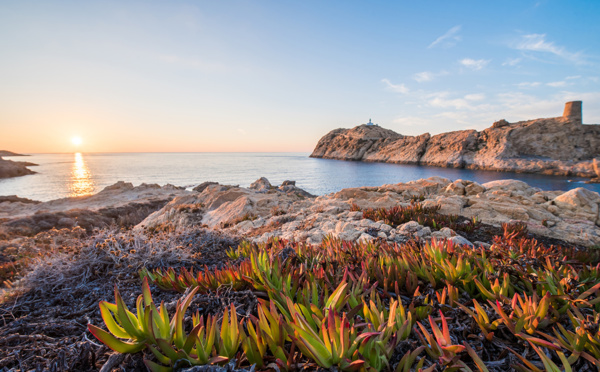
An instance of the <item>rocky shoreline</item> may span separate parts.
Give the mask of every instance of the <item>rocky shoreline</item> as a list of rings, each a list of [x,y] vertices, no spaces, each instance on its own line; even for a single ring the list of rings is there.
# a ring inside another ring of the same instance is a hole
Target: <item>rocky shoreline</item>
[[[543,237],[559,239],[569,243],[584,246],[600,245],[599,194],[580,187],[569,191],[543,191],[516,180],[502,180],[489,182],[482,185],[471,181],[460,180],[454,181],[439,177],[377,187],[348,188],[332,194],[309,198],[295,186],[272,187],[264,177],[249,188],[214,184],[204,188],[201,192],[175,198],[162,209],[153,213],[135,228],[156,228],[167,224],[179,229],[199,224],[209,228],[227,232],[261,242],[273,237],[318,244],[327,236],[353,241],[364,239],[382,238],[390,242],[398,242],[415,235],[427,239],[444,236],[439,232],[413,222],[394,228],[384,223],[363,218],[362,213],[352,208],[390,208],[396,206],[408,206],[417,201],[425,207],[439,207],[439,213],[445,215],[456,215],[469,219],[477,219],[483,223],[498,227],[507,222],[523,222],[530,232]],[[452,237],[456,232],[446,231]]]
[[[563,116],[510,123],[505,120],[496,121],[491,127],[479,132],[475,130],[462,130],[433,135],[427,133],[417,136],[406,136],[378,126],[364,124],[351,129],[337,129],[330,132],[320,139],[310,157],[317,158],[407,164],[502,171],[593,178],[600,177],[597,167],[594,167],[594,159],[600,157],[600,125],[582,125],[581,101],[566,103]]]
[[[37,166],[37,164],[29,162],[17,162],[9,160],[5,160],[0,155],[0,179],[5,178],[17,177],[26,175],[35,174],[35,172],[26,167],[33,166]],[[14,154],[9,156],[15,156]],[[8,156],[7,154],[3,156]]]
[[[417,202],[423,206],[439,208],[438,213],[447,216],[454,215],[497,227],[507,222],[523,222],[530,232],[542,237],[561,240],[579,246],[600,246],[600,194],[581,188],[566,191],[544,191],[517,180],[501,180],[480,184],[470,181],[433,177],[410,182],[372,187],[351,188],[316,197],[295,186],[294,181],[286,181],[282,186],[272,186],[266,178],[260,178],[248,188],[207,182],[190,191],[173,186],[143,185],[135,187],[131,184],[122,182],[106,188],[96,195],[37,203],[17,198],[6,198],[0,201],[0,233],[9,236],[19,233],[29,235],[55,228],[83,227],[89,230],[129,219],[127,225],[139,230],[168,228],[181,229],[199,226],[231,234],[257,242],[263,242],[272,237],[317,244],[327,236],[353,241],[380,238],[392,243],[416,236],[425,239],[456,236],[456,232],[445,230],[441,232],[415,222],[395,227],[364,218],[359,210],[400,206],[406,207]]]

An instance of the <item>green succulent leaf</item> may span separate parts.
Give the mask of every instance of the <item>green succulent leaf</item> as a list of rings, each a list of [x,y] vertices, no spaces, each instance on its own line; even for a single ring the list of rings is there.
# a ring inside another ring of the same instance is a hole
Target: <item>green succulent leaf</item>
[[[135,353],[145,348],[146,347],[145,343],[138,342],[132,343],[123,341],[118,339],[109,333],[91,324],[88,324],[88,330],[100,341],[106,345],[113,350],[120,353]]]

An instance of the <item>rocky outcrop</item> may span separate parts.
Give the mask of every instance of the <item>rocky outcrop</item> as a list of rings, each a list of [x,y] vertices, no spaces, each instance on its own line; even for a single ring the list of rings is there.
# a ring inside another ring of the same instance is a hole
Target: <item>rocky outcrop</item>
[[[295,186],[295,181],[285,181],[280,187],[273,187],[265,177],[261,177],[247,188],[237,186],[221,185],[217,183],[208,183],[199,191],[175,198],[161,210],[154,213],[144,220],[138,227],[143,228],[154,228],[166,224],[177,227],[184,227],[197,224],[215,228],[227,228],[243,222],[253,227],[258,227],[264,225],[264,218],[274,214],[283,215],[292,204],[301,205],[314,196]]]
[[[0,157],[0,178],[9,178],[33,174],[37,173],[27,168],[29,166],[35,166],[38,165],[33,163],[27,162],[17,162],[9,160],[5,160]]]
[[[510,123],[502,119],[481,132],[473,130],[455,131],[431,136],[427,133],[419,136],[405,136],[378,126],[361,125],[351,129],[336,129],[321,138],[310,157],[321,158],[430,165],[434,166],[534,173],[569,176],[597,177],[592,160],[600,156],[600,125],[585,125],[581,123],[581,101],[567,103],[562,117],[539,119]]]
[[[13,152],[6,150],[0,150],[0,157],[15,156],[28,156],[30,155],[21,154]]]
[[[42,202],[35,200],[30,199],[18,197],[17,195],[9,195],[7,196],[0,196],[0,203],[7,202],[12,203],[16,203],[18,202],[26,204],[28,203],[31,204],[38,204]]]
[[[266,177],[262,177],[261,178],[252,183],[249,187],[250,189],[255,190],[261,192],[266,192],[272,188],[272,186]]]
[[[30,217],[35,214],[48,213],[60,213],[75,209],[98,211],[105,208],[114,209],[121,208],[133,203],[141,204],[165,201],[169,201],[178,196],[191,193],[182,188],[171,185],[160,186],[156,184],[142,184],[134,187],[132,183],[120,181],[112,185],[106,187],[97,194],[91,195],[64,198],[43,202],[32,202],[28,199],[11,197],[0,199],[0,219],[10,219]]]
[[[560,191],[543,191],[516,180],[500,180],[483,184],[462,180],[452,181],[441,176],[416,181],[375,187],[348,188],[335,193],[316,197],[304,197],[298,190],[283,192],[286,187],[296,187],[291,185],[272,187],[267,191],[257,190],[235,186],[209,185],[200,193],[194,193],[176,198],[163,208],[149,216],[137,228],[159,228],[164,225],[179,228],[201,225],[238,235],[259,242],[275,236],[290,240],[312,243],[318,243],[327,235],[347,240],[382,238],[394,242],[416,236],[423,239],[438,238],[450,238],[467,245],[464,239],[448,229],[434,231],[413,221],[395,228],[378,221],[362,219],[362,213],[350,210],[354,204],[362,208],[387,208],[399,205],[407,206],[416,198],[426,206],[440,206],[440,213],[478,219],[489,225],[498,226],[505,222],[520,221],[526,224],[530,232],[543,237],[557,239],[579,245],[592,246],[600,244],[600,194],[579,188],[566,192]]]
[[[595,173],[595,177],[594,177],[588,181],[585,182],[590,183],[600,183],[600,158],[594,158],[593,161],[593,169]]]
[[[73,227],[78,226],[90,230],[96,227],[137,225],[137,230],[171,228],[183,229],[193,226],[203,226],[260,242],[273,237],[316,244],[328,235],[346,240],[367,240],[379,238],[398,243],[414,236],[420,239],[445,238],[452,239],[461,244],[472,244],[449,229],[435,231],[414,221],[393,227],[382,222],[362,219],[362,212],[353,210],[355,205],[361,208],[387,208],[400,205],[407,206],[419,199],[424,206],[439,206],[439,213],[479,219],[486,224],[498,227],[505,222],[520,221],[527,225],[528,230],[538,236],[555,239],[583,246],[600,246],[600,194],[579,187],[569,191],[543,191],[516,180],[501,180],[480,184],[470,181],[432,177],[427,179],[375,187],[347,188],[331,194],[315,197],[298,188],[293,181],[286,181],[284,186],[273,186],[265,179],[259,179],[256,185],[271,185],[268,189],[262,186],[255,189],[211,183],[205,184],[201,192],[184,190],[175,186],[142,185],[135,187],[129,183],[119,182],[94,195],[62,199],[40,203],[13,197],[0,199],[0,240],[14,235],[30,235],[53,228]]]
[[[169,185],[161,186],[154,184],[143,184],[135,187],[130,183],[119,181],[94,195],[66,198],[44,202],[40,202],[14,196],[0,197],[0,239],[9,236],[30,236],[54,228],[71,228],[77,226],[90,231],[94,228],[100,228],[112,225],[128,227],[138,224],[153,212],[162,208],[170,201],[177,196],[190,193],[182,188]]]

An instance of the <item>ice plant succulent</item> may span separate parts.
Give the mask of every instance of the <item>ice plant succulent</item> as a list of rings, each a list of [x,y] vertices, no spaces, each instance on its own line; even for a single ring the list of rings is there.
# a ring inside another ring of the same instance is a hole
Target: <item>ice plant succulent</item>
[[[114,304],[103,302],[100,307],[108,331],[89,326],[96,337],[114,349],[129,353],[147,348],[156,358],[145,362],[152,371],[164,371],[176,366],[221,363],[235,358],[240,369],[254,363],[259,370],[277,369],[284,371],[321,367],[352,371],[390,371],[392,361],[399,361],[396,371],[423,370],[488,370],[482,358],[498,363],[486,348],[491,346],[518,349],[536,369],[582,369],[600,365],[600,336],[598,328],[600,300],[600,267],[597,253],[545,245],[528,236],[525,226],[507,226],[490,246],[467,247],[442,239],[425,242],[416,239],[393,245],[380,240],[368,242],[346,242],[328,235],[318,246],[272,238],[264,243],[245,242],[227,252],[233,261],[218,269],[205,268],[196,273],[189,269],[161,268],[143,272],[142,294],[137,300],[137,309],[129,312],[117,290]],[[191,321],[184,315],[194,293],[228,294],[248,288],[258,299],[258,306],[249,308],[249,319],[239,319],[234,306],[228,306],[223,315],[194,314]],[[421,206],[413,206],[372,212],[377,219],[383,216],[400,221],[407,215],[441,227],[448,220]],[[180,300],[170,318],[164,304],[154,305],[147,286],[151,281],[162,289],[190,293]],[[517,368],[535,370],[522,360]],[[450,314],[458,326],[449,328]],[[562,354],[569,364],[562,363]]]
[[[153,303],[147,279],[143,279],[142,290],[143,294],[138,297],[136,302],[137,310],[137,316],[128,310],[116,286],[114,291],[115,295],[115,304],[102,301],[99,305],[102,317],[109,332],[107,332],[96,326],[88,323],[88,330],[99,340],[115,351],[122,353],[134,353],[143,349],[146,347],[147,342],[154,340],[154,335],[148,325],[153,322],[157,323],[157,328],[160,335],[168,331],[163,327],[165,317],[169,318],[163,303],[160,310],[151,314],[151,307]]]
[[[511,316],[507,315],[499,301],[494,304],[491,300],[490,304],[501,318],[503,322],[513,334],[519,334],[523,330],[532,336],[538,329],[543,329],[553,322],[549,315],[551,300],[550,294],[546,294],[541,300],[535,294],[530,297],[525,294],[522,297],[515,293],[510,305],[512,310]]]
[[[429,321],[433,334],[430,334],[422,324],[418,322],[417,323],[422,333],[415,329],[416,333],[425,347],[427,352],[430,356],[438,361],[440,365],[446,367],[446,370],[450,369],[453,370],[464,367],[464,363],[460,362],[459,353],[465,351],[465,346],[453,344],[450,334],[446,318],[440,310],[440,317],[442,325],[441,331],[437,324],[431,316],[429,316]]]
[[[361,352],[371,352],[372,345],[375,341],[374,337],[380,334],[376,332],[366,332],[359,334],[356,328],[351,325],[345,313],[341,316],[331,308],[320,330],[315,330],[307,320],[299,312],[295,311],[291,314],[293,321],[287,325],[291,336],[303,354],[315,361],[318,365],[324,368],[330,368],[337,365],[344,371],[358,371],[367,363],[361,356]],[[380,362],[378,358],[385,358],[378,354],[370,359]]]

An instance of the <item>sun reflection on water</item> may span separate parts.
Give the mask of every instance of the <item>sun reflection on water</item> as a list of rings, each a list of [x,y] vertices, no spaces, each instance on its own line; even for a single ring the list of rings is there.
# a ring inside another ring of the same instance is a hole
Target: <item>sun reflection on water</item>
[[[71,173],[71,178],[69,187],[70,191],[70,196],[79,196],[92,194],[94,190],[94,185],[88,168],[81,153],[75,153],[74,161]]]

